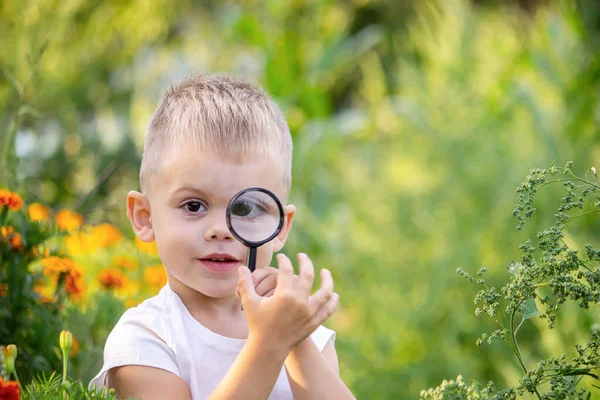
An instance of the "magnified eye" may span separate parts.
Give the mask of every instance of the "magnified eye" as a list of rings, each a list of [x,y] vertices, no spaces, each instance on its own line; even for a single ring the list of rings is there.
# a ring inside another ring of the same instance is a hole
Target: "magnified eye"
[[[248,199],[241,199],[234,204],[233,203],[232,210],[232,214],[241,217],[250,217],[265,211],[265,207],[260,204],[255,202]]]
[[[186,210],[192,213],[196,213],[200,211],[203,211],[205,208],[203,204],[197,201],[191,201],[185,204],[185,206]]]

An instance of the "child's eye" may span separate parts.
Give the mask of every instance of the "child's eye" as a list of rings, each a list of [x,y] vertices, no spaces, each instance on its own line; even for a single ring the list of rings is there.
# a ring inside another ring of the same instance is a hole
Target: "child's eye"
[[[191,213],[197,213],[206,210],[205,206],[200,202],[198,201],[189,201],[191,202],[187,202],[184,206],[187,211]]]

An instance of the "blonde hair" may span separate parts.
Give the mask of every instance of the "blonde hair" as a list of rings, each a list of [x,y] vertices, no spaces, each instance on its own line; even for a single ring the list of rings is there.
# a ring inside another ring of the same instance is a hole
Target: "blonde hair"
[[[240,162],[244,161],[248,156],[269,157],[278,164],[287,197],[291,184],[292,142],[289,128],[280,109],[266,92],[242,79],[218,75],[193,75],[168,90],[150,120],[147,130],[140,172],[140,185],[142,190],[147,187],[150,177],[159,173],[166,154],[191,149]]]

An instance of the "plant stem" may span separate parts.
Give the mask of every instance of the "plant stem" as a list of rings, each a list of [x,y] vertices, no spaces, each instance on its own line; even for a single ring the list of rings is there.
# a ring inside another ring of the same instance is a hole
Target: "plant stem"
[[[596,209],[598,210],[594,210],[580,214],[577,215],[573,217],[569,217],[569,220],[565,222],[569,222],[580,217],[593,213],[598,212],[600,212],[600,209]]]
[[[23,392],[23,388],[17,374],[16,369],[14,369],[12,374],[17,382],[19,386],[21,392]]]
[[[67,382],[68,364],[68,359],[69,351],[64,350],[62,351],[63,359],[63,366],[62,383],[63,397],[65,400],[69,400],[69,395],[65,387],[65,383]]]
[[[525,365],[522,356],[516,337],[516,332],[514,329],[514,317],[517,310],[513,310],[510,318],[509,323],[513,347],[513,350],[518,359],[521,366],[526,374],[528,374],[528,370]],[[543,399],[537,390],[537,387],[534,387],[534,391],[538,398],[541,400]]]

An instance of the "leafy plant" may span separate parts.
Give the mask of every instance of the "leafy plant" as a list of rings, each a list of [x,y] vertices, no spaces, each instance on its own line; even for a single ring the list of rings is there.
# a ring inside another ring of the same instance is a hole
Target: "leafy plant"
[[[548,169],[533,169],[518,189],[519,198],[513,214],[519,220],[517,229],[521,230],[527,219],[536,213],[535,200],[539,190],[550,185],[561,185],[566,193],[562,197],[552,226],[538,233],[535,240],[527,240],[519,246],[523,253],[519,262],[510,262],[507,267],[511,280],[499,290],[493,286],[488,286],[482,276],[487,270],[484,266],[473,276],[459,268],[458,274],[482,287],[475,297],[477,317],[487,313],[500,327],[490,334],[484,333],[477,341],[477,345],[490,344],[496,339],[507,342],[525,374],[516,386],[495,392],[491,386],[480,392],[475,385],[465,386],[461,379],[443,383],[440,387],[420,393],[423,399],[461,398],[474,399],[513,399],[528,393],[535,394],[540,399],[590,399],[592,394],[586,387],[578,387],[583,378],[600,379],[594,370],[600,369],[600,336],[597,326],[593,326],[587,343],[574,345],[574,355],[570,357],[564,354],[539,360],[535,366],[528,366],[519,344],[518,335],[519,330],[527,320],[538,317],[547,320],[547,328],[554,329],[559,313],[568,302],[576,303],[582,311],[600,306],[600,250],[588,243],[583,254],[566,241],[566,226],[574,220],[600,212],[600,189],[595,168],[590,168],[583,177],[573,174],[573,162],[567,163],[564,168],[556,168],[553,162]],[[460,393],[460,397],[452,397],[455,393]]]
[[[62,374],[52,372],[49,376],[45,374],[40,374],[24,388],[20,385],[15,367],[15,361],[17,358],[17,353],[16,346],[10,345],[3,349],[3,356],[0,360],[0,365],[4,366],[8,374],[13,376],[17,382],[11,381],[5,382],[0,375],[0,398],[10,400],[54,400],[58,399],[69,400],[89,399],[90,400],[117,400],[114,390],[96,390],[95,388],[89,389],[80,381],[70,380],[68,374],[69,354],[72,348],[73,342],[73,338],[71,332],[63,330],[59,336],[59,344],[62,362]]]
[[[53,348],[54,339],[58,333],[57,322],[61,320],[61,310],[67,296],[68,284],[74,282],[74,276],[66,272],[52,275],[56,282],[55,297],[51,300],[44,297],[39,293],[38,284],[48,278],[42,271],[32,271],[31,266],[51,255],[49,247],[52,238],[59,234],[54,227],[41,219],[39,205],[32,205],[27,212],[23,209],[23,202],[18,194],[1,188],[0,193],[0,321],[0,343],[14,343],[21,349],[17,367],[23,367],[25,381],[29,380],[37,373],[58,367],[58,361]]]

